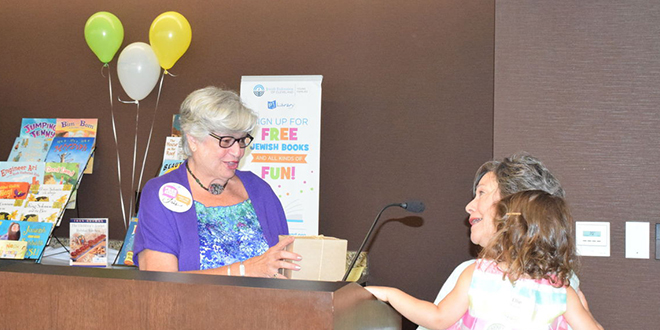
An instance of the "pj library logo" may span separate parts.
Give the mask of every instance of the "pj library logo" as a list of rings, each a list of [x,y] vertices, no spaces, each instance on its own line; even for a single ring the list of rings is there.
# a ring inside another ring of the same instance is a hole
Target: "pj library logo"
[[[267,105],[268,109],[284,108],[290,109],[294,107],[294,104],[290,103],[285,103],[279,102],[279,103],[275,100],[271,101],[267,101]]]
[[[264,95],[265,91],[265,89],[263,85],[259,84],[253,88],[253,92],[255,96],[260,97]]]

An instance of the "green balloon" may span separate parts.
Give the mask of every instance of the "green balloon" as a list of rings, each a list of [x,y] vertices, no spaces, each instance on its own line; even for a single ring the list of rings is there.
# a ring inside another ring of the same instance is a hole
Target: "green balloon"
[[[124,30],[122,24],[116,16],[108,12],[101,11],[94,14],[88,19],[85,25],[84,32],[85,39],[90,49],[94,52],[101,62],[106,64],[110,62],[122,44],[124,36]]]

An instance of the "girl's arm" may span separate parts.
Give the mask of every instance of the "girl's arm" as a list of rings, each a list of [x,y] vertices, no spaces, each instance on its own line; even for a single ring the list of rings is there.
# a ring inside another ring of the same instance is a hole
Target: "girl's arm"
[[[570,326],[575,330],[588,329],[603,330],[603,327],[597,322],[589,311],[585,309],[578,295],[573,288],[569,286],[567,289],[567,309],[564,315]]]
[[[475,265],[473,264],[464,270],[459,279],[457,284],[454,288],[437,306],[430,302],[420,300],[411,296],[396,288],[367,286],[366,288],[380,300],[387,302],[401,314],[408,319],[415,323],[430,329],[445,329],[453,325],[464,315],[468,308],[468,291],[471,281]]]

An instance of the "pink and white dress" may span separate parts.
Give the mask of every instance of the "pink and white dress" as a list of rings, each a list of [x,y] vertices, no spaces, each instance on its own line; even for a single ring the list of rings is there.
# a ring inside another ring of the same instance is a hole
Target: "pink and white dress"
[[[503,277],[503,273],[492,260],[478,259],[476,265],[468,293],[469,299],[469,309],[460,320],[448,329],[457,330],[558,330],[568,330],[568,324],[563,316],[566,310],[566,302],[567,296],[565,287],[556,288],[547,280],[519,279],[513,284],[507,279]]]

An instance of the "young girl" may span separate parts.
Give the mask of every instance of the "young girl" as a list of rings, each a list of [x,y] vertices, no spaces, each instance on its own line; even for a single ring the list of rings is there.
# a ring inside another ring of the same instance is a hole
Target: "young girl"
[[[582,305],[576,293],[569,285],[569,279],[577,267],[578,260],[575,251],[572,217],[563,199],[541,191],[523,191],[504,198],[496,205],[489,216],[494,217],[497,232],[480,254],[479,259],[462,273],[456,286],[437,306],[429,302],[419,300],[395,288],[381,287],[365,287],[379,299],[389,303],[406,318],[420,325],[433,329],[567,329],[567,323],[575,330],[586,329],[603,329]]]

